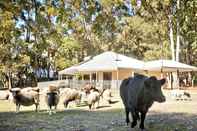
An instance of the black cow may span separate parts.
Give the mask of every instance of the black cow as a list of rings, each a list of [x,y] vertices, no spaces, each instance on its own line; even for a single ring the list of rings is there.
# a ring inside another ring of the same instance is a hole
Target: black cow
[[[124,105],[125,106],[126,120],[127,126],[130,121],[129,118],[129,113],[131,113],[133,120],[131,124],[131,127],[134,128],[137,124],[137,120],[141,119],[140,128],[143,129],[144,129],[144,121],[149,108],[151,107],[154,102],[155,101],[160,102],[158,103],[165,102],[165,97],[162,92],[161,90],[161,86],[165,83],[165,79],[157,80],[157,78],[153,76],[149,77],[147,77],[143,75],[136,75],[135,77],[131,78],[124,79],[120,87],[120,95]],[[140,112],[141,116],[139,114]]]
[[[49,108],[49,115],[53,114],[52,113],[52,108],[54,105],[54,113],[57,111],[55,111],[57,108],[57,106],[59,102],[59,99],[60,95],[59,97],[60,91],[59,93],[59,88],[53,85],[49,85],[49,86],[46,93],[45,98],[47,104]]]

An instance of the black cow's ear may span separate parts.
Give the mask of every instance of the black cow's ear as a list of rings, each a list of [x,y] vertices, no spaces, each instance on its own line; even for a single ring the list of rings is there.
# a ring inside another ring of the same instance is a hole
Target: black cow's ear
[[[145,86],[147,87],[151,87],[151,84],[155,82],[153,81],[156,81],[157,80],[155,76],[152,76],[148,78],[144,81]]]
[[[160,80],[161,85],[164,85],[166,81],[166,79],[164,78]]]

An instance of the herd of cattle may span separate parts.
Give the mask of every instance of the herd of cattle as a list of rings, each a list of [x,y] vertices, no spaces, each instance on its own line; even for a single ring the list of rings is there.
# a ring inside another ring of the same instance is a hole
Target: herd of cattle
[[[37,87],[33,87],[19,88],[13,88],[8,91],[1,91],[0,93],[1,99],[8,99],[13,101],[16,105],[16,112],[19,112],[20,106],[28,106],[35,105],[36,107],[36,111],[37,111],[41,102],[40,101],[40,96],[44,96],[47,106],[48,104],[49,110],[49,114],[53,113],[52,112],[52,106],[56,110],[58,103],[59,105],[60,98],[63,99],[63,103],[66,109],[69,103],[69,102],[74,101],[78,104],[81,102],[87,103],[87,106],[88,104],[90,110],[96,108],[94,103],[98,103],[97,107],[98,106],[99,106],[100,97],[101,98],[106,101],[108,101],[110,105],[111,103],[111,99],[112,95],[111,94],[111,89],[107,88],[96,87],[88,83],[83,87],[84,88],[78,89],[65,87],[59,86],[63,84],[57,83],[57,85],[50,85],[46,88],[41,89]]]
[[[16,111],[18,112],[21,105],[25,106],[29,106],[34,104],[36,107],[36,112],[40,103],[40,95],[44,95],[47,104],[49,108],[49,114],[52,114],[52,107],[56,109],[60,99],[61,98],[66,109],[70,101],[74,101],[77,103],[84,102],[88,105],[90,110],[95,108],[95,103],[98,102],[98,106],[101,98],[108,101],[110,105],[112,103],[111,98],[112,97],[110,88],[105,88],[93,86],[90,84],[86,84],[83,88],[79,89],[70,88],[66,87],[62,88],[62,86],[58,85],[50,85],[42,91],[38,88],[34,88],[30,87],[22,89],[18,88],[14,88],[9,90],[7,94],[1,95],[6,98],[11,98],[16,105]],[[131,128],[135,127],[140,119],[140,128],[144,130],[144,121],[147,113],[149,109],[155,101],[161,103],[166,101],[166,99],[162,92],[161,88],[165,83],[165,79],[158,80],[155,76],[148,77],[143,75],[136,75],[135,77],[131,77],[123,80],[120,86],[120,96],[125,108],[126,120],[127,126],[130,122],[129,115],[131,112],[132,119]],[[176,96],[186,96],[189,98],[191,97],[189,93],[181,92],[181,94]]]

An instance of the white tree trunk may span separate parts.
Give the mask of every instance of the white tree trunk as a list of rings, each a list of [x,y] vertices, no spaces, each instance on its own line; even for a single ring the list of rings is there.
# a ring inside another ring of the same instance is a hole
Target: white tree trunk
[[[179,57],[180,47],[180,38],[179,27],[179,23],[177,18],[177,36],[176,49],[176,61],[179,61]]]
[[[173,27],[172,20],[172,16],[170,13],[169,18],[169,27],[170,31],[169,32],[170,40],[170,44],[171,50],[172,60],[175,60],[175,52],[174,45],[173,32]]]
[[[178,12],[177,16],[178,14],[177,19],[177,35],[176,48],[176,61],[179,61],[179,57],[180,47],[180,31],[179,18],[179,14],[180,4],[180,0],[177,0],[177,8]]]
[[[8,89],[11,89],[12,88],[11,79],[11,73],[9,71],[8,76]]]
[[[180,47],[180,29],[179,20],[179,16],[180,10],[179,12],[180,8],[180,0],[177,0],[177,22],[176,20],[177,24],[177,33],[176,48],[176,61],[179,61],[179,57]],[[180,88],[179,85],[179,73],[178,69],[176,73],[176,77],[175,81],[178,88]]]

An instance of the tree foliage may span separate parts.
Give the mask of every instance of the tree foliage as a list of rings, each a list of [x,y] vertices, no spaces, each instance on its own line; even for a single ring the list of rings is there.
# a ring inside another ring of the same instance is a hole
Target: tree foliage
[[[35,70],[41,67],[49,69],[52,66],[59,70],[77,63],[83,61],[83,58],[90,55],[96,55],[101,52],[111,50],[144,60],[161,59],[171,59],[170,41],[169,32],[170,28],[169,23],[169,15],[171,15],[173,34],[173,39],[176,43],[177,25],[177,20],[179,20],[180,25],[179,29],[181,38],[180,54],[181,62],[197,65],[195,60],[197,55],[197,5],[196,1],[190,0],[181,0],[180,7],[178,10],[176,6],[177,4],[175,0],[141,0],[140,4],[135,0],[65,0],[15,0],[13,1],[0,1],[0,60],[1,74],[5,74],[9,72],[19,72],[23,67],[30,66]]]

